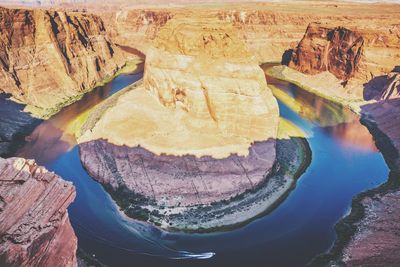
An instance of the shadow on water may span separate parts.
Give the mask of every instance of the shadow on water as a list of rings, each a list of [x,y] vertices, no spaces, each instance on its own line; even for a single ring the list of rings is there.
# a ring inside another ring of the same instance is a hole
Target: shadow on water
[[[309,94],[290,84],[280,82],[268,77],[268,82],[279,90],[279,103],[281,116],[295,124],[310,135],[308,139],[313,155],[312,162],[307,170],[298,181],[296,188],[279,207],[267,215],[257,219],[242,227],[228,232],[219,232],[203,234],[169,233],[146,224],[129,219],[122,215],[102,186],[90,178],[81,165],[78,150],[74,142],[65,137],[65,124],[87,108],[83,106],[92,101],[100,101],[115,91],[140,78],[140,76],[120,76],[111,83],[107,89],[103,89],[74,106],[69,107],[54,118],[39,125],[30,137],[30,142],[20,151],[20,155],[34,158],[48,168],[75,184],[77,191],[76,201],[69,208],[71,221],[78,237],[79,245],[84,251],[110,266],[290,266],[303,266],[317,255],[329,249],[335,240],[334,226],[341,217],[348,213],[352,198],[360,192],[375,187],[384,182],[388,176],[388,169],[381,154],[377,150],[369,133],[359,122],[359,118],[346,109]],[[53,144],[46,147],[46,142]]]
[[[41,120],[33,118],[29,113],[23,112],[24,106],[13,101],[9,99],[10,95],[0,93],[0,157],[7,157],[17,151],[19,147],[23,145],[25,136],[31,133],[36,126],[41,122]]]

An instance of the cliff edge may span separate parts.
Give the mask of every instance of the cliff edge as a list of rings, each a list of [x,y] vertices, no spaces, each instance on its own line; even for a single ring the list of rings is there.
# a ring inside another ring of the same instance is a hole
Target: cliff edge
[[[69,221],[67,209],[75,197],[75,190],[73,185],[69,182],[64,181],[59,177],[43,168],[36,165],[34,161],[18,158],[0,159],[0,266],[77,266],[76,256],[77,244],[77,239]]]

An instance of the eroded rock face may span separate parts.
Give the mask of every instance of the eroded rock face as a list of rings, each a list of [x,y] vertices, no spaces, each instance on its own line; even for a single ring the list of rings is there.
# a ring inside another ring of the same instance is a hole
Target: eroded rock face
[[[234,29],[230,24],[216,20],[190,20],[186,19],[172,19],[159,33],[155,43],[155,47],[148,52],[143,82],[145,88],[159,100],[167,109],[181,110],[191,121],[182,121],[186,126],[208,135],[205,131],[210,126],[209,133],[223,138],[236,136],[243,141],[237,140],[233,145],[248,141],[261,141],[276,137],[278,109],[274,98],[265,81],[264,73],[238,37]],[[226,157],[231,153],[247,154],[248,143],[244,150],[238,147],[232,151],[210,154],[218,158]],[[216,139],[210,146],[219,147],[225,141]],[[194,155],[205,155],[196,151]],[[197,144],[202,142],[196,139]]]
[[[43,168],[36,165],[34,161],[18,158],[0,159],[0,266],[77,266],[76,259],[77,240],[68,218],[67,208],[75,197],[75,190],[72,184],[64,181],[59,177]]]
[[[400,227],[398,219],[400,216],[400,212],[398,208],[400,204],[400,192],[396,191],[382,195],[378,195],[364,199],[362,202],[364,209],[365,215],[361,222],[357,224],[358,230],[348,246],[344,250],[343,260],[346,266],[396,266],[400,261],[400,240],[399,236],[400,232]]]
[[[188,155],[203,156],[212,156],[216,158],[225,158],[231,154],[248,155],[250,145],[256,141],[263,141],[276,138],[279,114],[277,103],[266,83],[265,77],[263,72],[237,37],[233,28],[230,24],[217,20],[207,21],[182,18],[170,20],[157,38],[155,47],[148,52],[142,86],[123,95],[115,106],[107,110],[91,131],[86,131],[80,139],[81,143],[96,139],[106,139],[113,144],[134,147],[139,145],[158,155],[163,153],[178,156]]]
[[[0,7],[0,26],[2,30],[0,36],[0,92],[10,93],[17,100],[29,106],[29,110],[38,116],[46,116],[51,115],[73,98],[93,88],[95,84],[107,76],[115,73],[118,68],[124,64],[124,59],[120,50],[114,46],[108,38],[102,21],[98,16],[71,12],[59,12],[39,10],[5,9]]]
[[[325,71],[329,71],[342,81],[347,81],[355,75],[359,68],[359,64],[362,57],[364,41],[361,35],[357,33],[342,27],[333,28],[333,29],[323,27],[319,24],[315,23],[311,23],[307,28],[305,35],[293,52],[289,61],[288,66],[296,69],[301,72],[308,74],[316,74]]]
[[[174,13],[166,9],[142,10],[138,9],[128,10],[121,10],[114,12],[106,12],[100,15],[107,26],[113,41],[118,44],[135,48],[146,54],[148,48],[151,46],[151,42],[155,39],[158,32],[166,23],[166,22],[172,18]]]
[[[218,160],[211,157],[180,156],[156,155],[141,147],[131,148],[124,146],[116,146],[103,140],[95,140],[80,145],[81,161],[91,176],[97,178],[101,183],[109,186],[115,191],[125,188],[154,201],[157,205],[170,207],[179,206],[190,206],[202,204],[208,204],[226,199],[227,200],[247,190],[254,189],[265,180],[266,176],[270,172],[275,161],[275,141],[258,142],[250,147],[250,152],[248,156],[242,156],[232,155],[226,158]]]
[[[387,75],[386,82],[382,91],[381,99],[383,100],[387,100],[396,98],[400,97],[400,72],[392,72]]]
[[[369,5],[362,3],[347,2],[333,3],[327,1],[309,2],[298,1],[294,2],[281,2],[255,3],[248,3],[244,4],[234,3],[227,5],[213,5],[197,6],[192,16],[207,16],[211,18],[217,18],[233,23],[241,38],[253,55],[255,55],[260,63],[280,61],[285,50],[296,47],[298,43],[304,35],[304,31],[310,23],[317,21],[326,24],[346,27],[355,31],[362,35],[364,39],[364,52],[366,56],[365,60],[368,67],[368,73],[375,77],[389,72],[391,67],[399,61],[400,57],[399,41],[400,35],[400,19],[397,15],[400,11],[399,5],[385,3]],[[119,44],[134,47],[146,52],[156,34],[165,22],[176,15],[188,12],[191,8],[183,6],[163,8],[159,6],[145,8],[136,6],[122,10],[104,12],[97,6],[96,14],[100,14],[107,25],[107,29],[112,29],[113,34],[113,40]],[[125,5],[129,6],[129,1],[124,1]]]

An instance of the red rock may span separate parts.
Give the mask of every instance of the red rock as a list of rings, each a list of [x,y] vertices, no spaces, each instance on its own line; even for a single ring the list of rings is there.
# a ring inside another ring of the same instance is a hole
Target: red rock
[[[288,66],[307,74],[316,74],[324,71],[328,71],[335,75],[340,80],[346,81],[353,77],[358,70],[361,57],[362,59],[364,41],[362,35],[342,27],[337,27],[332,29],[323,27],[319,24],[315,23],[311,23],[307,28],[306,32],[296,49],[294,49],[288,64]]]
[[[67,208],[75,197],[75,190],[73,185],[69,182],[64,181],[54,173],[48,172],[45,168],[37,166],[33,160],[27,160],[20,158],[12,158],[8,159],[0,159],[0,266],[36,266],[40,267],[77,266],[76,259],[77,239],[69,221]]]

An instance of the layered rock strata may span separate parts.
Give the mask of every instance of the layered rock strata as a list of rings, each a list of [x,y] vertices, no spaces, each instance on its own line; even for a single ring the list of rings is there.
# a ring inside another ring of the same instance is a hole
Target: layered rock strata
[[[72,184],[64,181],[58,176],[35,164],[34,160],[27,160],[20,158],[11,158],[7,159],[0,159],[0,251],[0,266],[77,266],[76,256],[77,240],[68,218],[67,208],[74,199],[75,195],[75,190]]]
[[[247,47],[257,58],[260,63],[281,61],[282,54],[288,49],[294,49],[310,23],[317,21],[325,25],[343,26],[361,34],[364,39],[364,53],[367,59],[365,63],[369,72],[375,77],[390,71],[390,67],[400,60],[399,37],[400,31],[399,27],[400,19],[396,14],[400,12],[400,6],[395,4],[370,4],[349,2],[309,1],[250,3],[243,4],[233,3],[227,5],[214,4],[194,6],[164,7],[139,7],[133,3],[125,2],[126,8],[116,11],[99,12],[109,28],[113,30],[113,39],[120,44],[143,49],[142,53],[147,51],[148,44],[152,42],[156,34],[165,22],[175,16],[192,10],[196,10],[191,16],[207,16],[211,18],[216,18],[233,23],[238,32],[239,36],[245,43]]]
[[[337,27],[332,29],[323,27],[319,24],[313,23],[308,26],[303,38],[299,43],[297,47],[292,53],[288,63],[288,66],[307,74],[316,74],[325,71],[329,71],[337,78],[343,81],[347,81],[355,75],[359,68],[359,63],[362,57],[363,51],[364,41],[361,35],[342,27]]]
[[[279,113],[277,103],[266,83],[263,71],[239,39],[232,25],[218,20],[196,20],[186,17],[177,17],[169,21],[159,32],[152,48],[147,51],[143,82],[108,100],[92,113],[79,139],[82,163],[93,177],[103,183],[117,197],[123,195],[125,200],[142,208],[149,208],[157,210],[161,207],[181,208],[205,205],[231,199],[249,190],[255,189],[264,182],[272,171],[276,158],[275,144],[277,135]]]
[[[64,12],[37,10],[12,9],[0,8],[0,26],[2,30],[0,36],[0,91],[11,94],[14,100],[28,105],[28,110],[40,117],[46,117],[52,115],[62,107],[70,103],[87,91],[91,89],[100,81],[107,77],[111,77],[125,62],[122,52],[109,40],[102,20],[97,16],[74,12]]]
[[[233,153],[245,156],[249,153],[248,148],[254,141],[265,141],[276,137],[278,121],[278,107],[275,99],[267,86],[263,72],[237,37],[232,26],[218,20],[207,22],[190,20],[190,25],[185,19],[169,21],[164,31],[160,32],[155,47],[151,49],[147,55],[143,84],[140,88],[130,91],[120,98],[116,106],[108,110],[92,130],[87,132],[80,138],[80,142],[103,138],[116,145],[141,146],[159,155],[163,153],[178,156],[189,154],[197,156],[212,156],[216,158],[224,158]]]

